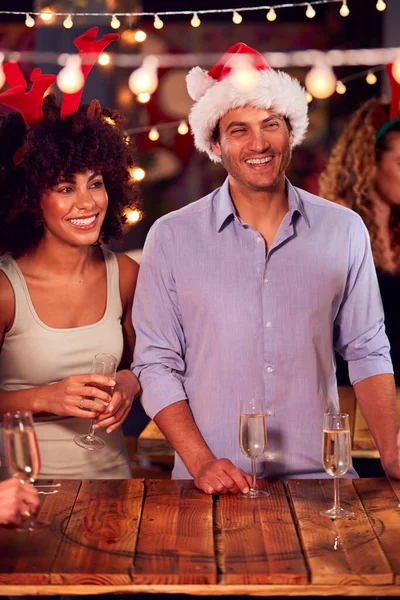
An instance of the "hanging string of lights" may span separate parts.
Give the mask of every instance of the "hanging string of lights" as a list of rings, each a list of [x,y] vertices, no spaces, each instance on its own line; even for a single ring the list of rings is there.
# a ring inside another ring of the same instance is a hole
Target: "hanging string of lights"
[[[156,29],[160,29],[165,25],[161,17],[191,16],[190,25],[196,29],[202,24],[199,15],[226,14],[231,14],[232,23],[239,25],[243,20],[243,13],[258,11],[266,11],[266,19],[270,22],[277,20],[280,9],[297,8],[305,8],[305,16],[310,19],[316,16],[316,7],[334,3],[340,3],[339,13],[342,17],[346,17],[351,13],[347,0],[311,0],[310,2],[284,3],[272,5],[248,6],[217,9],[183,10],[174,11],[144,12],[61,12],[52,10],[50,5],[38,12],[32,11],[28,12],[20,11],[0,10],[0,15],[6,15],[25,16],[25,23],[27,27],[34,27],[36,23],[35,17],[40,18],[44,24],[51,24],[58,17],[63,17],[63,26],[67,29],[73,28],[75,19],[82,17],[110,17],[110,26],[114,29],[119,29],[122,24],[121,19],[128,19],[141,17],[153,19],[153,25]],[[382,0],[377,0],[375,5],[377,11],[381,12],[386,9],[386,3]]]

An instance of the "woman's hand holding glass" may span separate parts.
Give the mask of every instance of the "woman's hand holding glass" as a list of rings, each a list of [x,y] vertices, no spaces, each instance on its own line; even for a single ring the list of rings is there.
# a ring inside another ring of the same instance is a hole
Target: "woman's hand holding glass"
[[[129,370],[122,370],[117,373],[115,378],[116,382],[111,401],[106,411],[99,416],[93,427],[95,429],[102,428],[106,428],[106,432],[110,433],[119,427],[124,421],[128,415],[135,397],[140,393],[141,389],[137,377]]]

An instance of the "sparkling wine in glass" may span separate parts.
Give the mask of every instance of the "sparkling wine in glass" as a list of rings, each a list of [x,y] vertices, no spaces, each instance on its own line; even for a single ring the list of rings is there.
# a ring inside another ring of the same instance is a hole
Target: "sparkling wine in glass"
[[[247,494],[240,492],[238,495],[243,498],[256,498],[269,496],[269,492],[264,491],[257,488],[256,479],[256,459],[261,457],[265,453],[267,445],[267,436],[265,416],[263,411],[262,402],[256,399],[241,401],[239,429],[239,442],[242,453],[252,461],[252,484]]]
[[[14,477],[20,480],[22,484],[36,482],[40,471],[40,454],[31,411],[17,411],[4,413],[4,446],[6,462],[10,476]],[[48,522],[38,521],[35,515],[27,515],[28,517],[19,529],[25,531],[48,526]]]
[[[325,413],[323,423],[322,460],[325,471],[329,474],[334,477],[334,504],[332,508],[320,512],[321,515],[332,519],[350,517],[354,516],[354,513],[346,510],[340,506],[339,491],[339,479],[348,471],[352,464],[351,453],[351,443],[350,434],[349,415],[345,413]]]
[[[99,353],[94,356],[91,372],[94,373],[110,377],[111,379],[115,379],[117,368],[117,358],[111,354],[103,353]],[[100,437],[96,436],[93,427],[95,421],[91,421],[89,432],[83,435],[75,436],[74,441],[77,445],[88,450],[98,450],[104,447],[105,443]],[[114,388],[113,386],[95,386],[112,396]],[[94,398],[93,400],[98,403],[105,405],[103,400]]]

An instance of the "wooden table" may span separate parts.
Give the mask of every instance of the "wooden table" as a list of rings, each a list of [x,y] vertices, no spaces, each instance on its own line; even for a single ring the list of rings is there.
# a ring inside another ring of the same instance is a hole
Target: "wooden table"
[[[0,527],[0,595],[43,594],[78,594],[156,592],[207,595],[247,594],[252,595],[400,595],[400,482],[382,479],[341,480],[342,505],[355,511],[355,519],[332,521],[320,516],[319,511],[332,504],[333,480],[291,480],[286,489],[280,481],[263,481],[259,484],[271,492],[269,497],[258,500],[245,500],[232,495],[212,497],[198,491],[190,481],[148,480],[73,481],[63,479],[58,494],[42,496],[41,517],[50,521],[50,528],[26,533]]]

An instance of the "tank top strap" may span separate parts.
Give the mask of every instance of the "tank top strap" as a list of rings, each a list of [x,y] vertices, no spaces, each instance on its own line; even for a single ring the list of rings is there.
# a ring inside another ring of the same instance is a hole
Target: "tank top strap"
[[[119,277],[119,268],[118,261],[114,253],[106,248],[102,248],[107,274],[107,290],[108,308],[111,315],[116,316],[121,319],[123,310],[120,292]]]
[[[0,260],[0,270],[5,274],[11,285],[14,293],[15,308],[14,309],[14,321],[10,329],[5,336],[8,336],[20,332],[22,327],[26,331],[31,323],[32,325],[36,322],[33,308],[25,280],[14,259],[9,254]]]

